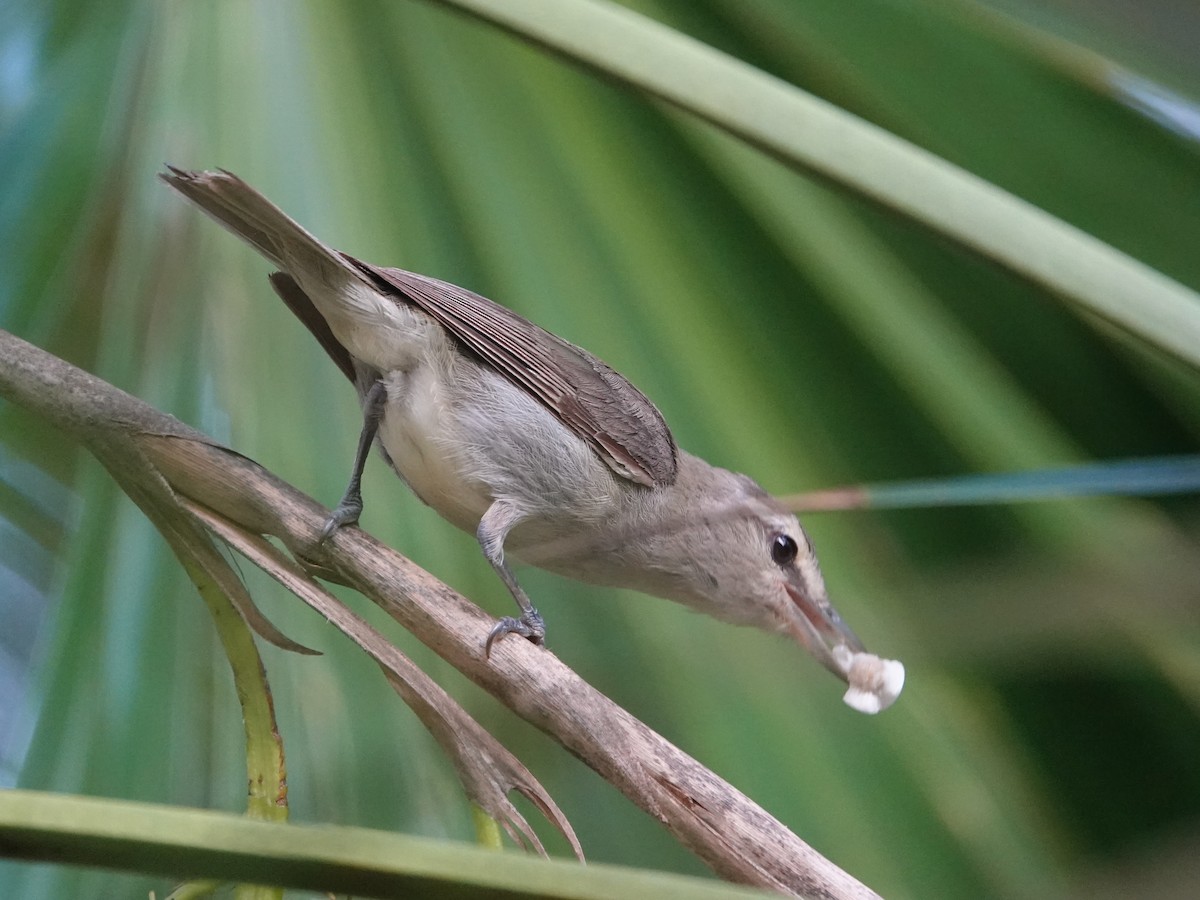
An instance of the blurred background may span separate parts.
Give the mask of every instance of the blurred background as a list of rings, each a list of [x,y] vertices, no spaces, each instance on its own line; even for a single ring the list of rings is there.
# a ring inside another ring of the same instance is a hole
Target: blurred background
[[[615,365],[660,405],[681,445],[783,493],[844,484],[1016,470],[1195,450],[1200,432],[1200,379],[1195,371],[1079,318],[1055,300],[911,225],[804,178],[656,104],[430,3],[410,2],[7,2],[0,3],[0,325],[209,433],[332,506],[343,490],[359,427],[354,391],[267,286],[268,265],[155,180],[162,164],[236,171],[327,241],[362,258],[446,278],[498,300]],[[877,719],[849,711],[836,681],[785,640],[721,625],[664,602],[521,571],[549,624],[551,649],[599,688],[753,798],[821,852],[887,897],[1196,897],[1200,881],[1200,502],[1077,501],[970,509],[810,514],[806,519],[837,606],[872,651],[907,663],[905,696]],[[838,104],[1024,197],[1192,287],[1200,289],[1200,8],[1184,0],[861,0],[640,0],[626,4]],[[158,535],[91,457],[21,410],[0,402],[0,784],[225,809],[244,809],[242,731],[230,677],[202,603]],[[470,841],[471,817],[449,765],[369,661],[286,592],[241,565],[258,604],[292,637],[325,653],[314,659],[263,649],[286,748],[293,821],[353,824]],[[347,599],[422,664],[533,770],[570,817],[591,860],[701,874],[707,870],[600,778],[451,670],[361,599]],[[373,458],[367,469],[363,526],[498,615],[512,604],[470,538],[436,518]],[[0,863],[0,896],[161,896],[166,880]],[[567,852],[560,838],[539,827],[553,853]]]

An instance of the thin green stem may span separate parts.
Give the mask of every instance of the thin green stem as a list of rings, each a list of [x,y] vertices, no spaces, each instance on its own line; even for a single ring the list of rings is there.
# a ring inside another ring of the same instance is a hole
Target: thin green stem
[[[479,845],[489,849],[499,851],[503,849],[503,844],[501,830],[498,822],[477,804],[471,803],[471,811],[476,834],[476,841]]]
[[[263,821],[286,822],[288,817],[286,767],[283,744],[276,723],[272,698],[264,667],[250,629],[216,582],[194,564],[185,564],[185,568],[208,608],[233,675],[236,693],[242,711],[246,745],[247,785],[247,817]],[[283,900],[283,888],[241,883],[235,890],[235,900]],[[183,886],[200,890],[195,896],[204,896],[204,889],[209,882]]]

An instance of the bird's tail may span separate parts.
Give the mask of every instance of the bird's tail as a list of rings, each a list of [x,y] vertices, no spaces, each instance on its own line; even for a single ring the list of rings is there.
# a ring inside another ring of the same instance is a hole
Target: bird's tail
[[[295,273],[305,273],[320,277],[329,284],[341,278],[361,278],[337,252],[320,241],[263,196],[235,175],[224,170],[206,171],[188,171],[169,166],[167,171],[159,176],[223,226],[250,244],[278,268]]]

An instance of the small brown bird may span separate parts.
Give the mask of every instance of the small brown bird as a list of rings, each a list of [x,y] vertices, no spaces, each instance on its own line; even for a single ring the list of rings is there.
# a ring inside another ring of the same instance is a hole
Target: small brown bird
[[[602,361],[482,296],[451,284],[407,271],[367,264],[323,244],[239,178],[225,171],[188,172],[170,167],[161,178],[261,253],[279,270],[269,277],[277,293],[359,391],[365,420],[348,489],[325,527],[325,535],[357,521],[362,509],[360,478],[371,445],[377,441],[386,460],[420,499],[456,526],[476,535],[484,553],[521,608],[520,617],[500,619],[484,646],[510,633],[542,643],[545,625],[506,562],[506,551],[530,564],[590,583],[629,588],[677,601],[726,621],[789,634],[849,686],[845,702],[862,712],[874,713],[893,703],[904,683],[903,665],[869,654],[831,606],[811,542],[795,517],[747,476],[723,470],[679,449],[660,412],[638,389]]]

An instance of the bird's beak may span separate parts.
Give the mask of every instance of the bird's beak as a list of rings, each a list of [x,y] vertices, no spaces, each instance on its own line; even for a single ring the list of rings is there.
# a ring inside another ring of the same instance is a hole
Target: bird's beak
[[[821,663],[843,681],[849,681],[843,666],[834,655],[834,648],[844,647],[852,653],[865,652],[862,643],[846,624],[824,595],[814,596],[796,573],[785,582],[785,588],[796,612],[788,621],[789,629],[795,638]]]
[[[848,684],[848,678],[844,667],[834,656],[834,647],[844,647],[852,653],[863,653],[863,643],[842,619],[824,594],[814,596],[796,573],[785,582],[784,586],[796,613],[788,621],[788,628],[794,637],[831,672]]]
[[[798,572],[785,583],[785,588],[795,610],[788,620],[788,628],[796,639],[829,670],[849,686],[843,700],[853,708],[868,714],[877,713],[893,703],[902,689],[905,676],[903,665],[897,661],[881,659],[867,652],[861,642],[845,623],[823,594],[815,597],[802,582]]]

